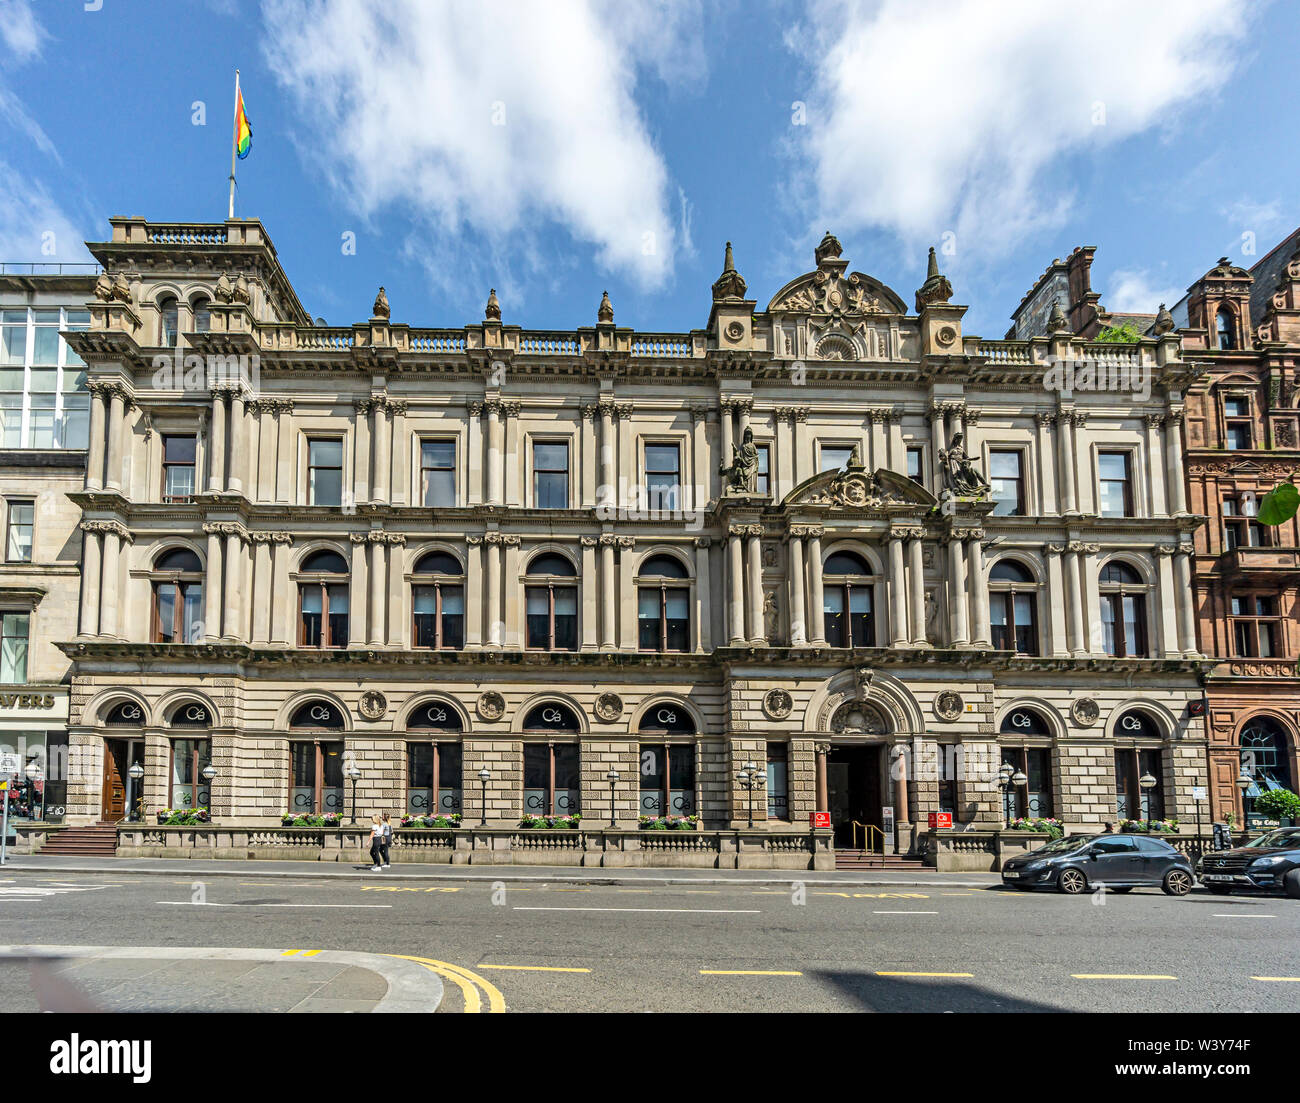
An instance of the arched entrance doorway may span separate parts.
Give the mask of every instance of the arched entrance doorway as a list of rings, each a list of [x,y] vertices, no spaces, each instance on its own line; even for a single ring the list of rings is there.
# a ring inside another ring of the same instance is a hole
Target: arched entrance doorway
[[[1255,811],[1255,801],[1267,792],[1277,789],[1295,790],[1291,767],[1291,757],[1287,733],[1277,721],[1267,716],[1258,716],[1249,721],[1241,733],[1241,770],[1252,779],[1252,785],[1243,793],[1243,813],[1247,827],[1262,826],[1275,822],[1269,817]]]
[[[829,805],[835,848],[880,849],[884,824],[883,807],[889,790],[887,745],[882,739],[891,729],[883,712],[875,705],[856,699],[841,704],[832,716],[830,727],[834,734],[826,764]]]

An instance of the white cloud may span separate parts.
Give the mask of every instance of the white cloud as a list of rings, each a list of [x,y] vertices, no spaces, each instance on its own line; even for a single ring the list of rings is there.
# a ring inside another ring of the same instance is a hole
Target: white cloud
[[[0,160],[0,261],[50,263],[87,262],[92,260],[84,245],[85,238],[80,229],[48,192],[41,182],[15,171],[6,163]]]
[[[1177,110],[1216,89],[1230,76],[1248,12],[1228,0],[1095,0],[1087,9],[1025,0],[1005,0],[992,8],[985,0],[921,4],[893,0],[871,5],[845,0],[820,0],[804,24],[786,35],[786,42],[815,70],[804,154],[810,157],[815,210],[809,210],[810,227],[879,227],[895,232],[911,248],[955,230],[959,252],[1007,253],[1030,231],[1060,224],[1070,209],[1072,196],[1042,188],[1044,172],[1064,158],[1165,125]]]
[[[540,227],[556,228],[593,247],[599,267],[631,276],[642,287],[660,286],[670,274],[677,244],[668,174],[633,96],[640,70],[666,80],[686,79],[675,45],[689,52],[697,11],[641,0],[605,7],[592,0],[474,4],[393,0],[381,6],[342,0],[268,0],[265,51],[268,64],[293,96],[306,122],[301,148],[368,219],[394,206],[418,227],[404,247],[423,256],[433,278],[449,289],[474,279],[471,298],[486,297],[485,278],[495,278],[498,289],[552,272],[553,260],[533,247]],[[493,276],[493,254],[526,258],[508,280]]]
[[[0,36],[7,50],[20,62],[25,62],[39,56],[44,42],[48,35],[37,19],[28,0],[0,0]]]
[[[1155,313],[1161,303],[1171,306],[1181,299],[1184,291],[1172,285],[1160,286],[1146,269],[1124,269],[1113,272],[1111,289],[1102,296],[1102,305],[1107,311],[1125,313]]]

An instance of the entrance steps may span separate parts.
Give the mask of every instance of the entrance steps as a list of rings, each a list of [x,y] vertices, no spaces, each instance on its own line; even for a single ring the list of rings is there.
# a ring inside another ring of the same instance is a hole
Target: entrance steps
[[[44,855],[54,855],[100,857],[113,857],[117,847],[117,824],[107,821],[102,821],[94,825],[79,827],[68,827],[53,833],[47,842],[40,847],[39,854]]]
[[[856,849],[836,849],[834,853],[835,857],[835,869],[840,870],[876,870],[900,872],[920,872],[933,871],[930,867],[924,866],[922,857],[917,855],[883,854],[878,852]]]

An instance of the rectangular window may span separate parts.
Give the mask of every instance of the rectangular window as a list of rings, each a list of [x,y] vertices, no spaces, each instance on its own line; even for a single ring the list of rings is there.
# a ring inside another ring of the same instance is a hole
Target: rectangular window
[[[27,310],[7,310],[0,312],[0,367],[16,367],[20,369],[26,364],[27,330]],[[17,373],[19,390],[21,386],[21,370]]]
[[[33,319],[34,325],[32,353],[32,365],[48,368],[56,369],[58,364],[59,348],[60,310],[33,310]],[[48,389],[54,389],[52,381]],[[52,377],[58,372],[51,372]]]
[[[309,464],[308,503],[314,505],[337,506],[342,505],[343,465],[343,442],[339,439],[314,439],[308,441]]]
[[[1026,776],[1026,785],[1009,785],[1004,794],[1004,811],[1008,819],[1024,816],[1035,818],[1048,818],[1053,817],[1050,748],[1020,747],[1003,747],[1001,760]]]
[[[1023,453],[1018,450],[996,450],[990,452],[990,479],[995,507],[992,511],[994,515],[1021,515],[1025,513],[1025,493],[1023,473]]]
[[[937,744],[938,760],[938,812],[953,814],[955,823],[957,796],[957,772],[960,749],[960,745],[950,744]]]
[[[994,648],[1000,650],[1013,650],[1021,654],[1037,655],[1038,651],[1036,619],[1036,603],[1033,595],[1027,593],[999,592],[995,590],[990,595],[990,610],[992,641]]]
[[[685,651],[689,649],[689,589],[643,585],[638,592],[638,646],[641,651]]]
[[[27,667],[30,617],[28,613],[6,612],[0,615],[0,684],[24,684],[27,680]]]
[[[580,811],[579,750],[577,744],[549,744],[525,743],[524,748],[524,813],[534,815],[568,815]]]
[[[34,502],[12,500],[7,503],[7,562],[31,562],[33,550]]]
[[[1250,412],[1250,401],[1248,397],[1239,396],[1224,397],[1223,404],[1225,420],[1226,445],[1229,449],[1244,450],[1252,448],[1253,422]]]
[[[181,809],[210,809],[210,783],[202,776],[202,772],[211,762],[211,742],[205,739],[177,739],[172,742],[172,768],[169,807]]]
[[[823,472],[839,470],[846,467],[854,452],[853,446],[837,445],[821,445],[819,450],[820,454],[820,471]]]
[[[1231,550],[1238,547],[1260,547],[1269,546],[1270,542],[1265,528],[1241,510],[1235,498],[1227,497],[1222,500],[1222,512],[1224,519],[1224,550]]]
[[[203,583],[199,581],[185,582],[156,582],[155,587],[155,642],[166,643],[200,643],[200,632],[204,617],[203,602]]]
[[[788,794],[788,771],[789,764],[788,745],[783,743],[768,743],[767,748],[767,777],[768,817],[787,822],[790,818]]]
[[[1164,819],[1162,752],[1158,749],[1121,748],[1115,751],[1116,811],[1119,819],[1152,820]],[[1148,775],[1156,780],[1156,784],[1144,790],[1140,783],[1142,777]]]
[[[525,605],[527,638],[526,646],[531,649],[559,651],[572,651],[577,649],[577,588],[570,586],[528,586],[525,591]]]
[[[925,483],[923,471],[923,463],[924,451],[922,447],[908,447],[906,454],[908,477],[924,487]]]
[[[763,495],[771,495],[770,462],[770,446],[766,444],[756,444],[758,462],[755,488],[757,493]]]
[[[447,508],[456,506],[456,442],[452,440],[426,440],[421,442],[421,500],[425,507]]]
[[[464,607],[463,586],[435,584],[431,585],[417,585],[412,588],[414,613],[414,646],[438,649],[458,649],[463,646],[464,630]]]
[[[1105,517],[1124,517],[1133,516],[1133,507],[1130,454],[1126,452],[1103,452],[1098,455],[1099,513]]]
[[[449,815],[461,812],[462,749],[459,743],[408,743],[408,771],[407,813],[411,815]]]
[[[535,442],[533,446],[533,486],[534,508],[553,509],[567,509],[569,492],[569,447],[567,442]]]
[[[642,744],[640,750],[640,815],[692,815],[695,811],[695,747],[690,745],[652,745]]]
[[[296,815],[331,812],[342,814],[345,809],[343,782],[343,759],[344,745],[340,742],[325,742],[295,741],[290,743],[291,753],[291,774],[290,811]]]
[[[186,503],[191,501],[195,490],[196,436],[164,435],[162,439],[163,449],[163,503]]]
[[[679,447],[675,444],[647,443],[645,449],[646,505],[650,511],[673,510],[679,509],[681,476]]]
[[[1280,655],[1281,625],[1278,615],[1278,604],[1275,596],[1250,594],[1246,595],[1235,595],[1231,598],[1230,607],[1235,654],[1240,657],[1253,657],[1268,658]]]
[[[9,774],[0,774],[0,780],[9,780],[9,818],[11,826],[15,821],[62,822],[68,778],[68,738],[66,732],[50,730],[6,730],[0,737],[0,753],[16,757],[18,768]]]

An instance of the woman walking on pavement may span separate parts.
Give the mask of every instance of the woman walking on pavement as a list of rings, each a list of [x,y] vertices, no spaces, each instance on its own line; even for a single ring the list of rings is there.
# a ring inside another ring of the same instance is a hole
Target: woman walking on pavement
[[[382,820],[381,850],[382,858],[382,868],[386,869],[390,868],[389,853],[393,832],[388,813],[382,813]]]
[[[383,856],[383,850],[384,828],[379,814],[373,814],[370,838],[370,852],[372,863],[371,871],[377,872],[381,870],[381,860]]]

